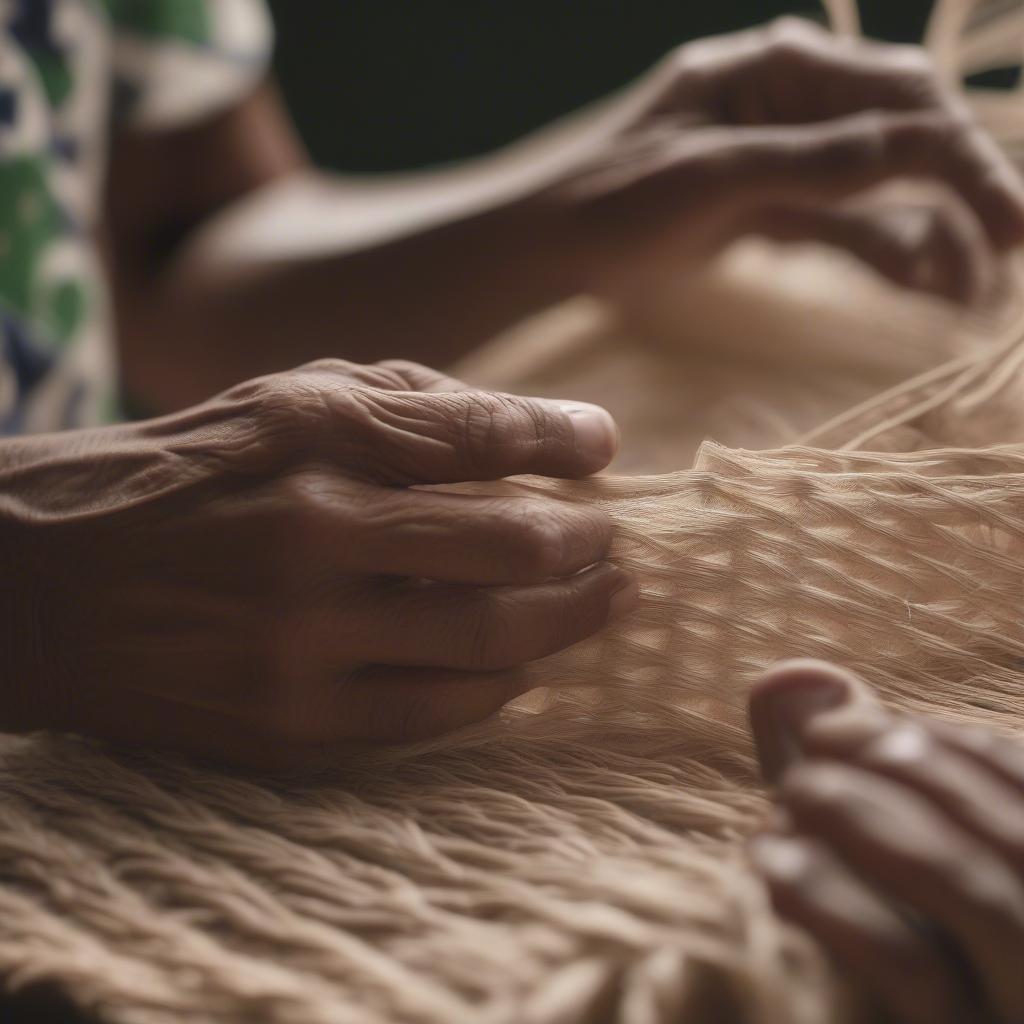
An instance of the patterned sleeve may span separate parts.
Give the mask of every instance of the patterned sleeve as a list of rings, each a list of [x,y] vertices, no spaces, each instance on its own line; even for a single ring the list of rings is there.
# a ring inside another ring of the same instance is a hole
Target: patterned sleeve
[[[113,26],[114,118],[119,124],[146,129],[172,129],[211,115],[239,101],[267,71],[272,44],[272,22],[262,0],[102,0]]]

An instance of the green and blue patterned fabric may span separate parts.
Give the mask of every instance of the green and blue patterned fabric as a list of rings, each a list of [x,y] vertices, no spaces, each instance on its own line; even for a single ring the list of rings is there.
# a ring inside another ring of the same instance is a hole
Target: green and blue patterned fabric
[[[156,129],[177,127],[207,116],[239,100],[265,71],[272,36],[268,16],[259,0],[0,0],[0,434],[7,435],[94,425],[117,418],[116,375],[108,307],[97,243],[101,190],[110,132],[122,126]]]

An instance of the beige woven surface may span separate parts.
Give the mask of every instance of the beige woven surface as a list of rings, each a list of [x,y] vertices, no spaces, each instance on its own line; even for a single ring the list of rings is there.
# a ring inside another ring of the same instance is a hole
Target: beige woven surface
[[[329,777],[285,782],[245,780],[169,759],[128,756],[62,737],[0,740],[0,972],[11,987],[49,978],[110,1022],[165,1022],[189,1017],[250,1022],[589,1022],[751,1021],[794,1024],[838,1019],[840,1003],[824,964],[803,938],[777,923],[743,861],[743,838],[764,811],[742,713],[745,689],[759,668],[786,654],[827,656],[854,667],[898,704],[1016,730],[1023,706],[1024,426],[1020,345],[963,338],[965,356],[824,429],[834,450],[868,432],[875,455],[798,446],[758,453],[705,444],[691,470],[662,477],[607,478],[568,486],[528,480],[501,487],[552,490],[569,500],[599,502],[617,523],[615,556],[638,572],[645,588],[642,608],[617,630],[534,667],[545,685],[500,719],[424,747],[338,767]],[[550,346],[566,341],[563,319],[548,322]],[[791,334],[817,330],[796,306]],[[836,371],[827,359],[815,372],[824,378]],[[653,358],[631,346],[629,359]]]

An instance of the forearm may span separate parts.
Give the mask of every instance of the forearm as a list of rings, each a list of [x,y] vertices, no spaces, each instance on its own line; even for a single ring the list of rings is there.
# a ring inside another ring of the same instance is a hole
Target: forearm
[[[553,204],[528,199],[355,252],[272,262],[219,255],[216,262],[190,260],[187,246],[172,265],[148,282],[136,283],[120,303],[123,368],[128,389],[155,411],[165,411],[198,401],[238,381],[330,355],[366,363],[385,358],[402,358],[443,366],[508,325],[579,290],[585,273],[583,254],[575,251],[568,213]]]

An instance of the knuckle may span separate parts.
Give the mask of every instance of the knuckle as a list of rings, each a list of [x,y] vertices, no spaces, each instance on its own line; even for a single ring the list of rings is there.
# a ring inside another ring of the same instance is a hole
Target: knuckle
[[[763,52],[764,59],[771,64],[785,65],[803,61],[820,52],[823,42],[829,38],[822,30],[805,19],[792,16],[777,19],[766,27],[766,45]]]
[[[292,429],[306,427],[311,413],[315,413],[320,405],[316,390],[295,374],[282,374],[267,378],[251,395],[255,402],[255,414],[264,429],[273,432],[289,433]]]
[[[796,765],[786,773],[782,786],[782,795],[789,802],[810,807],[824,807],[843,799],[848,790],[846,773],[837,765],[826,762],[807,761]]]
[[[325,357],[314,360],[304,364],[298,368],[298,372],[328,373],[340,375],[347,375],[356,373],[361,369],[360,365],[341,359],[330,357]]]
[[[336,430],[338,424],[353,428],[373,421],[375,388],[369,385],[339,379],[337,383],[327,385],[299,371],[267,377],[252,383],[249,399],[253,402],[257,418],[268,426],[288,425],[305,429],[323,429]]]
[[[326,473],[316,469],[305,469],[280,477],[275,484],[279,507],[285,521],[292,527],[314,527],[336,506],[336,497],[333,479]]]
[[[932,59],[922,47],[911,45],[887,45],[878,52],[884,53],[885,63],[889,72],[897,74],[905,84],[919,90],[923,98],[937,92],[938,76]]]
[[[528,581],[545,579],[555,573],[562,563],[567,539],[565,518],[543,503],[538,503],[538,507],[518,507],[506,531],[506,541],[509,551],[510,564],[519,576]]]
[[[292,374],[280,374],[248,381],[226,392],[224,397],[235,406],[231,437],[222,439],[219,449],[243,470],[262,474],[276,471],[282,460],[300,456],[313,438],[322,405],[311,391],[309,384]]]
[[[926,730],[912,723],[902,723],[894,728],[888,729],[868,740],[860,750],[859,761],[863,766],[882,771],[889,769],[906,770],[926,763],[934,757],[936,745]]]
[[[407,389],[416,380],[432,373],[428,368],[422,365],[408,360],[398,359],[388,359],[377,362],[374,367],[389,377],[397,389]]]
[[[347,386],[391,390],[409,390],[409,381],[407,374],[417,368],[416,364],[399,360],[386,360],[371,364],[360,364],[336,358],[322,358],[305,364],[299,368],[298,373],[314,375],[325,375],[336,378],[339,389]]]

